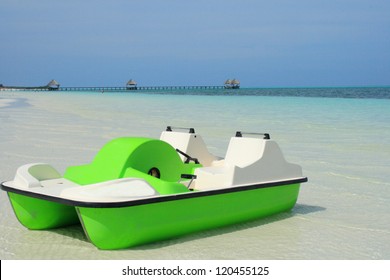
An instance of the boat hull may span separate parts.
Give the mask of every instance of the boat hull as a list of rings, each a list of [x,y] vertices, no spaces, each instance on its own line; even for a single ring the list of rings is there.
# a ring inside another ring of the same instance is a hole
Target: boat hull
[[[198,231],[219,227],[263,217],[289,210],[295,205],[298,196],[300,183],[280,186],[254,189],[188,198],[159,202],[153,202],[134,206],[106,208],[84,207],[76,207],[85,232],[92,243],[100,249],[123,249],[143,244],[167,239]]]
[[[51,201],[43,199],[28,196],[11,192],[8,192],[9,199],[13,208],[15,214],[20,223],[28,229],[39,230],[57,228],[80,223],[74,207]]]

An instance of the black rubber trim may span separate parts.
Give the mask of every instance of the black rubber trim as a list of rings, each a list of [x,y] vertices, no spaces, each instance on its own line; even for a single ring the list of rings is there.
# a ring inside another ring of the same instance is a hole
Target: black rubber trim
[[[9,187],[1,183],[1,189],[5,191],[45,200],[76,207],[99,208],[117,208],[149,204],[193,198],[216,195],[238,192],[266,188],[282,186],[307,182],[308,180],[306,176],[298,179],[271,182],[267,183],[249,185],[204,191],[194,191],[186,193],[170,195],[163,195],[155,197],[119,202],[88,202],[72,200],[26,191]]]

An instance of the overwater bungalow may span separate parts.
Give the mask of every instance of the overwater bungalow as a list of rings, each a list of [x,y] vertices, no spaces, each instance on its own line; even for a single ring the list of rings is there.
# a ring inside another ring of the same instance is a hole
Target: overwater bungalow
[[[240,88],[240,81],[236,79],[230,80],[232,79],[227,79],[224,84],[225,89],[236,89]]]
[[[48,90],[58,90],[60,86],[60,85],[57,81],[53,79],[53,80],[50,81],[47,85]]]
[[[127,82],[126,87],[126,89],[129,90],[136,90],[137,88],[137,82],[135,80],[131,79]]]

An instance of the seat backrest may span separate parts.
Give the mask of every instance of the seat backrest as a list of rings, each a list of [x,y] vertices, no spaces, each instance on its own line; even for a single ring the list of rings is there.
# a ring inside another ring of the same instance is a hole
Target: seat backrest
[[[229,144],[225,158],[225,163],[240,167],[242,168],[252,164],[257,161],[263,156],[265,144],[268,140],[256,138],[244,137],[232,137]]]
[[[163,131],[159,139],[171,144],[175,149],[178,149],[192,157],[198,159],[200,163],[204,166],[210,166],[212,162],[218,158],[209,152],[205,143],[200,135],[194,133],[190,133],[170,131]],[[184,162],[184,156],[180,155],[180,156]]]
[[[176,149],[178,149],[184,152],[187,152],[188,144],[189,143],[191,134],[189,133],[180,132],[168,131],[163,131],[160,136],[160,140],[164,141],[168,143]],[[180,156],[183,158],[182,154]]]

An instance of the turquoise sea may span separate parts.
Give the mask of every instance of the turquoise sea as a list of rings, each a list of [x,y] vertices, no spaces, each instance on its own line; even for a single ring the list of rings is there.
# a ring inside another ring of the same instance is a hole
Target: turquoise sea
[[[167,125],[195,128],[215,155],[224,156],[229,140],[237,130],[248,132],[267,132],[281,147],[287,160],[301,165],[309,181],[302,185],[298,203],[292,211],[266,218],[227,227],[205,231],[170,240],[119,251],[100,251],[90,244],[79,226],[46,231],[29,231],[20,225],[13,214],[5,193],[0,192],[0,259],[301,259],[390,259],[390,88],[315,88],[261,89],[177,91],[81,92],[34,92],[0,91],[0,181],[11,180],[20,165],[33,162],[47,162],[63,172],[67,166],[88,163],[104,143],[115,137],[126,136],[143,136],[158,137]]]

